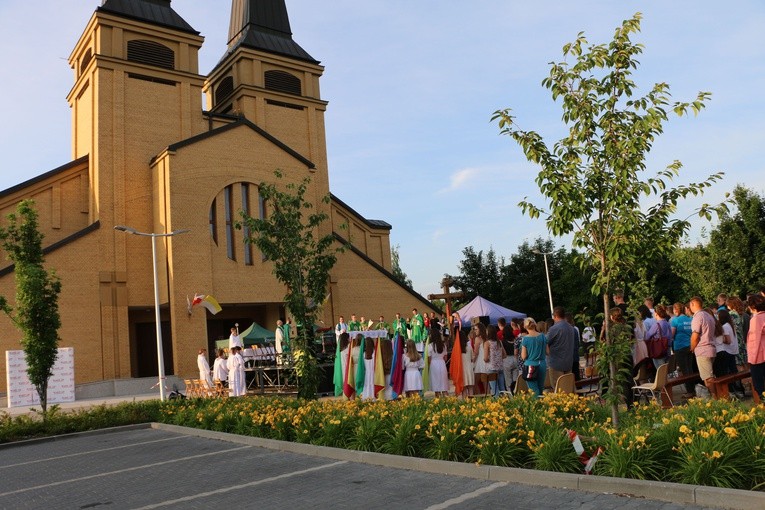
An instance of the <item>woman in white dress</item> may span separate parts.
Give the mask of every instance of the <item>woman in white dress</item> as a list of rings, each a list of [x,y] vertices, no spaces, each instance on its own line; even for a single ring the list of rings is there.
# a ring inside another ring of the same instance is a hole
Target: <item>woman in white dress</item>
[[[364,386],[361,397],[365,400],[374,400],[375,398],[374,378],[375,374],[374,372],[375,366],[374,354],[375,350],[375,340],[371,338],[366,338],[364,344],[365,344],[364,351],[364,359],[365,371]]]
[[[466,336],[463,331],[458,331],[461,344],[463,375],[463,389],[462,396],[465,397],[472,396],[474,393],[475,378],[474,369],[475,354],[473,341],[475,336],[475,331],[471,329],[471,330]]]
[[[198,350],[198,357],[199,381],[203,384],[209,389],[214,388],[213,382],[211,376],[211,372],[209,364],[207,357],[207,351],[204,347]]]
[[[406,352],[402,358],[402,365],[405,371],[404,380],[404,391],[407,396],[412,396],[419,393],[423,389],[422,376],[420,370],[425,365],[422,357],[417,350],[414,340],[407,340],[406,347]]]
[[[439,329],[431,329],[431,340],[428,346],[429,374],[430,378],[430,389],[435,392],[435,396],[446,396],[449,389],[449,381],[445,361],[447,350]]]
[[[490,364],[486,360],[485,351],[486,347],[485,344],[487,336],[484,324],[479,323],[474,326],[475,335],[474,342],[475,359],[474,374],[484,387],[484,393],[486,393],[486,387],[488,384],[488,374],[492,372]]]
[[[355,378],[361,356],[360,355],[360,347],[363,336],[359,333],[351,340],[349,350],[350,348],[350,354],[351,362],[350,366],[345,368],[346,372],[351,369],[353,375],[352,379],[354,382],[350,396],[346,395],[346,398],[353,400],[356,398],[356,382]],[[345,375],[347,381],[352,377],[348,374]]]
[[[232,397],[241,396],[246,395],[246,386],[244,374],[244,364],[243,359],[239,353],[241,348],[235,345],[230,351],[227,365],[229,372],[229,389]]]
[[[340,351],[342,381],[343,386],[345,382],[348,358],[348,350],[350,347],[350,343],[349,336],[347,332],[343,332],[338,335],[338,339]]]
[[[355,369],[358,365],[360,358],[360,354],[361,342],[363,335],[359,333],[353,340],[352,343],[351,351],[352,365]]]
[[[393,351],[392,341],[387,338],[381,338],[377,341],[381,342],[381,352],[382,362],[385,379],[384,400],[392,400],[391,374]]]

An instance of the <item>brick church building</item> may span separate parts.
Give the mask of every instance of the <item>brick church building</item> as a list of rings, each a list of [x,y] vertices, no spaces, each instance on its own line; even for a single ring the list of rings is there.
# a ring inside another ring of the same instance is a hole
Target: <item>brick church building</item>
[[[320,200],[330,192],[324,122],[327,103],[320,95],[322,65],[293,40],[284,0],[232,0],[228,48],[221,48],[222,58],[206,76],[199,73],[198,54],[204,38],[173,9],[170,0],[105,0],[89,19],[68,60],[75,78],[67,98],[72,111],[72,161],[0,192],[0,213],[4,218],[22,199],[34,199],[44,237],[47,269],[54,269],[62,281],[60,347],[74,347],[76,383],[156,376],[157,364],[151,239],[113,230],[121,224],[146,233],[166,233],[189,228],[189,233],[157,239],[161,317],[166,374],[195,375],[197,349],[228,337],[229,328],[238,322],[242,330],[254,321],[273,330],[278,319],[289,315],[283,304],[284,288],[272,274],[272,265],[243,240],[243,232],[232,227],[242,210],[253,216],[268,214],[268,205],[259,200],[258,183],[275,181],[274,170],[280,169],[289,183],[311,177],[309,199],[331,216],[321,234],[332,233],[339,243],[352,242],[331,272],[329,297],[322,309],[324,323],[330,327],[339,315],[408,315],[412,308],[431,309],[426,299],[392,279],[389,223],[365,218],[332,194],[330,205]],[[2,253],[0,262],[0,293],[13,302],[16,287],[13,268]],[[0,317],[0,346],[3,351],[19,349],[20,334],[6,316]],[[197,306],[189,315],[186,298],[197,293],[212,295],[223,306],[216,316]],[[0,366],[0,391],[5,391],[5,363]]]

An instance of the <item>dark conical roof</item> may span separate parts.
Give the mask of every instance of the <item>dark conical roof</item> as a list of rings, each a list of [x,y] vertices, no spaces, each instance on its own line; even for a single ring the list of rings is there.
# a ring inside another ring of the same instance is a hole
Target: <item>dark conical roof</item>
[[[232,0],[231,20],[229,30],[228,55],[239,46],[251,48],[285,56],[317,64],[319,63],[293,40],[285,0]]]
[[[194,34],[199,36],[199,32],[192,27],[179,15],[170,6],[172,0],[103,0],[102,4],[96,11],[104,12],[128,18],[142,21]]]

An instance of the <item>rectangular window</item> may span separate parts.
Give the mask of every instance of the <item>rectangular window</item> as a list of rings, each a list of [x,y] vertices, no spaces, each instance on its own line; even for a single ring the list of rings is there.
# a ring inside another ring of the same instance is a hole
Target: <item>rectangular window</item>
[[[236,260],[235,256],[234,241],[233,207],[232,200],[232,186],[227,186],[224,190],[224,202],[226,229],[227,255],[229,259]]]
[[[217,200],[213,199],[209,214],[210,232],[212,239],[216,246],[218,245],[217,228]]]
[[[263,197],[259,192],[258,195],[258,201],[259,215],[260,219],[266,219],[266,208],[265,201]],[[262,261],[266,261],[267,257],[263,253],[261,257]]]
[[[253,265],[252,254],[252,246],[248,241],[250,233],[247,225],[242,225],[244,244],[243,251],[244,249],[244,261],[245,265]],[[249,201],[249,184],[245,183],[241,183],[242,203],[242,210],[248,218],[250,214]]]

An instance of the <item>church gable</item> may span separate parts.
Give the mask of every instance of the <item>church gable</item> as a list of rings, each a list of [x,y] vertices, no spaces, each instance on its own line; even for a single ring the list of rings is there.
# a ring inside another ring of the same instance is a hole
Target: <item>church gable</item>
[[[290,147],[258,126],[243,118],[219,128],[214,129],[168,146],[166,150],[172,152],[201,142],[210,139],[219,137],[229,131],[245,127],[257,134],[259,138],[263,139],[310,169],[315,169],[316,165],[312,162]],[[152,165],[159,157],[159,156],[152,159]]]
[[[67,164],[0,192],[0,217],[4,218],[8,214],[14,212],[19,202],[25,199],[31,199],[35,201],[40,229],[44,236],[44,246],[46,247],[63,240],[87,227],[91,223],[89,203],[89,159],[87,155]],[[0,255],[0,261],[5,261],[4,255]]]

